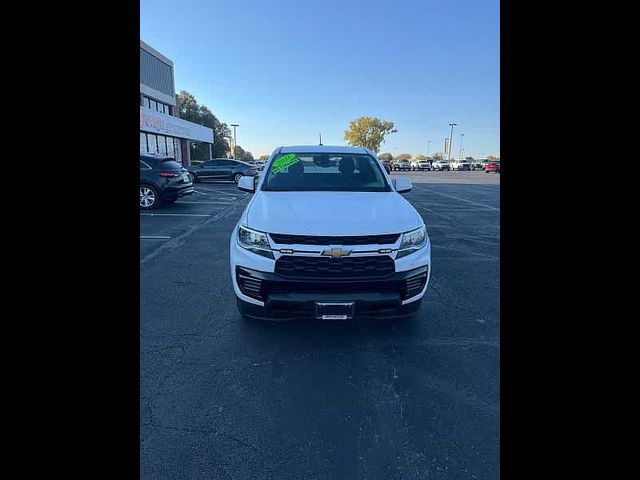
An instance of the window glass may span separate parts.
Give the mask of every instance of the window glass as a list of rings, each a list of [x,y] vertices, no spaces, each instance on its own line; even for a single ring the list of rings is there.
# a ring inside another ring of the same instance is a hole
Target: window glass
[[[182,163],[182,159],[181,144],[179,139],[175,138],[174,139],[174,151],[175,155],[174,157],[178,163]]]
[[[157,138],[157,144],[158,152],[163,155],[166,155],[167,151],[166,144],[166,137],[162,135],[158,135]]]
[[[140,132],[140,152],[146,152],[147,150],[147,144],[146,133]]]
[[[391,191],[391,188],[382,172],[379,162],[370,155],[362,154],[295,153],[279,154],[271,164],[265,175],[263,190],[280,191],[341,191],[364,192],[378,192]]]
[[[174,142],[174,138],[170,137],[167,137],[166,141],[167,147],[167,155],[175,158]]]
[[[147,134],[147,137],[148,151],[152,153],[157,152],[157,142],[156,135],[152,134]]]

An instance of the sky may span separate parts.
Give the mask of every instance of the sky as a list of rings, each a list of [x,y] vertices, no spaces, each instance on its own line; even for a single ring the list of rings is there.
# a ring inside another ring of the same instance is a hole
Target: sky
[[[346,145],[344,134],[350,121],[362,116],[371,116],[394,122],[397,132],[388,136],[379,152],[424,154],[444,151],[444,138],[450,135],[449,123],[454,123],[452,158],[460,155],[460,140],[463,133],[462,155],[477,158],[500,154],[500,97],[499,0],[280,0],[140,0],[140,38],[174,62],[176,92],[187,90],[226,124],[237,123],[237,143],[257,158],[282,145],[316,145],[321,131],[324,145]]]

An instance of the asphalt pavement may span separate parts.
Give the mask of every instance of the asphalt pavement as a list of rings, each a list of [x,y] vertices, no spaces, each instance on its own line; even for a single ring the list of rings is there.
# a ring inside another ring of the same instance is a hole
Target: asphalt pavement
[[[500,401],[500,335],[499,298],[500,234],[499,175],[480,172],[392,172],[392,176],[409,175],[415,187],[406,197],[424,218],[432,243],[432,278],[421,311],[412,320],[299,321],[276,323],[243,320],[237,312],[229,269],[229,236],[250,196],[227,182],[196,184],[196,193],[165,208],[140,215],[140,383],[140,446],[142,479],[499,479]]]

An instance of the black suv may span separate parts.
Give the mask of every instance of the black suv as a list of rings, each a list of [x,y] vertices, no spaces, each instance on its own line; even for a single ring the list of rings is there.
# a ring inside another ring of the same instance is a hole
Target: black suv
[[[187,170],[177,163],[174,158],[158,155],[148,155],[140,154],[140,209],[150,209],[159,207],[163,203],[170,203],[185,195],[193,194],[194,190],[193,184]]]
[[[257,168],[245,162],[231,159],[221,158],[216,158],[197,165],[190,166],[189,170],[194,182],[205,180],[231,180],[237,184],[242,176],[256,176],[257,172]]]

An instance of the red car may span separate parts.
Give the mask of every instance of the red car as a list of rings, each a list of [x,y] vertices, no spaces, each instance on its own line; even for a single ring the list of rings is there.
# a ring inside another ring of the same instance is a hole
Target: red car
[[[496,173],[500,173],[500,162],[498,161],[491,161],[486,164],[485,171],[487,173],[492,172]]]

